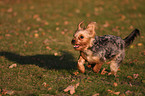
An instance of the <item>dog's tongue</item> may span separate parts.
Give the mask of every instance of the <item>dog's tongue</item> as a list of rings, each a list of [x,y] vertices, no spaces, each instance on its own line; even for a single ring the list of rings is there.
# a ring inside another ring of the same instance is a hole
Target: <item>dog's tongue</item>
[[[74,48],[78,48],[80,46],[78,45],[74,45]]]

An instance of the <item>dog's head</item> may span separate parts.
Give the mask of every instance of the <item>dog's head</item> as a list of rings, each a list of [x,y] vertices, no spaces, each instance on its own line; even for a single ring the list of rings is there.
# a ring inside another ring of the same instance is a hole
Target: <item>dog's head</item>
[[[92,43],[94,39],[95,35],[95,30],[96,22],[92,22],[88,24],[88,25],[85,29],[81,28],[82,23],[83,25],[83,20],[78,26],[78,30],[75,32],[74,37],[75,38],[73,38],[71,43],[74,45],[74,49],[80,51],[82,51],[92,46]]]

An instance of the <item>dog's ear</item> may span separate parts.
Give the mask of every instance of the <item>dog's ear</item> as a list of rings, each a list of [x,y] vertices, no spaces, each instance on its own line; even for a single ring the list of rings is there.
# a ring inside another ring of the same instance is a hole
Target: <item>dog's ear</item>
[[[95,32],[96,22],[92,22],[90,23],[89,23],[86,29],[90,36],[90,37],[94,37],[95,36]]]

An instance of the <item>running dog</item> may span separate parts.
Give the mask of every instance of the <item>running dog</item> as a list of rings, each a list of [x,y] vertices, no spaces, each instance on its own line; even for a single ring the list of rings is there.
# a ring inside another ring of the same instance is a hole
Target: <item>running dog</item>
[[[96,22],[92,22],[88,24],[88,26],[84,29],[85,28],[81,28],[82,23],[83,25],[83,20],[78,26],[78,28],[73,37],[74,37],[71,42],[74,46],[73,46],[75,50],[80,51],[80,55],[79,57],[77,66],[80,71],[80,72],[84,73],[85,71],[85,65],[84,67],[85,62],[88,62],[88,66],[89,64],[91,66],[93,71],[97,73],[99,72],[103,63],[107,61],[105,60],[111,60],[110,62],[110,66],[111,72],[108,74],[114,74],[116,77],[116,74],[121,62],[122,62],[125,57],[125,48],[131,44],[138,35],[140,35],[140,33],[138,29],[136,29],[132,32],[124,39],[123,39],[120,37],[111,35],[97,36],[95,34],[95,30]]]

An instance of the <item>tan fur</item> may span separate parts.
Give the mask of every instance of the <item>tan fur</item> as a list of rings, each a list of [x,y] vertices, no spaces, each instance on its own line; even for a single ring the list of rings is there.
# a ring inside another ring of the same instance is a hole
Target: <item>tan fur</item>
[[[85,71],[84,62],[85,64],[85,59],[81,58],[83,57],[81,55],[80,58],[79,58],[77,66],[80,71],[80,72],[84,73]]]
[[[96,22],[92,22],[88,24],[87,28],[84,30],[81,28],[81,26],[83,22],[81,22],[78,27],[78,31],[74,34],[74,39],[72,40],[75,40],[75,44],[74,44],[72,45],[79,45],[79,47],[74,49],[80,51],[81,51],[80,54],[79,61],[78,59],[78,64],[77,66],[80,71],[80,72],[84,73],[85,71],[85,69],[84,64],[86,60],[89,64],[96,64],[93,69],[93,71],[98,73],[102,65],[102,62],[101,62],[99,57],[95,56],[94,57],[92,51],[91,51],[87,48],[92,47],[95,35],[95,30]],[[81,37],[82,36],[85,38],[81,39]]]

